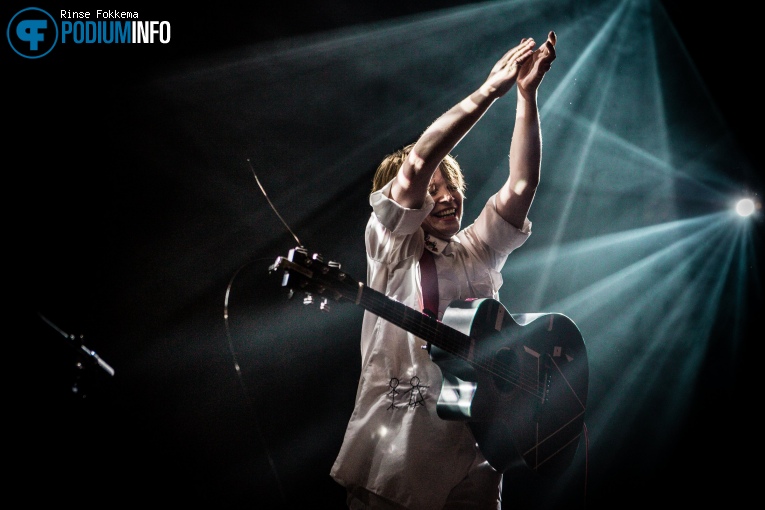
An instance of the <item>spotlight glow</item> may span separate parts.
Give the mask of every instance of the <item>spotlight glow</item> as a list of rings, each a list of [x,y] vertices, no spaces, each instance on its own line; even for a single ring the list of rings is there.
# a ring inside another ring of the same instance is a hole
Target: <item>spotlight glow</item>
[[[745,217],[749,216],[754,213],[755,209],[755,204],[753,200],[749,198],[745,198],[739,200],[736,205],[736,211],[740,216]]]

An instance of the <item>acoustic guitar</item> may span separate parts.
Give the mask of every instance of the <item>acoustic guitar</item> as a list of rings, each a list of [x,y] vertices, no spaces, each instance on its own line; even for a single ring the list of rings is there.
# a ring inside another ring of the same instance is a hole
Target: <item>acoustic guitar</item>
[[[482,453],[497,471],[504,472],[513,468],[528,468],[543,476],[558,476],[571,464],[583,434],[588,386],[588,363],[585,345],[579,329],[571,319],[561,313],[509,313],[499,301],[487,298],[451,302],[441,321],[390,298],[347,275],[336,262],[325,262],[320,254],[309,255],[303,247],[292,248],[287,257],[279,256],[268,271],[283,271],[282,286],[304,292],[310,297],[304,302],[313,302],[313,296],[321,296],[321,307],[327,307],[330,300],[354,303],[426,341],[431,359],[439,366],[443,375],[442,387],[436,409],[440,418],[467,422]]]

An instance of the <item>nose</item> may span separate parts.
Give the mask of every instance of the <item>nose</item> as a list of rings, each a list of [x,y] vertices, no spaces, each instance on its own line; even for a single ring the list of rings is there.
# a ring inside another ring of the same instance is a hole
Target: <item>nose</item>
[[[444,190],[438,194],[435,201],[438,202],[450,202],[454,200],[454,197],[452,193],[448,190]]]

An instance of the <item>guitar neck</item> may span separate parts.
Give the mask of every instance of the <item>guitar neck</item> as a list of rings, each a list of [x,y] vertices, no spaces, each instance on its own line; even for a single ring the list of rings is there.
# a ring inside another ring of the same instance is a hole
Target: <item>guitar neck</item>
[[[381,293],[367,286],[363,286],[358,303],[363,308],[451,354],[464,359],[468,359],[471,342],[470,337],[444,324],[436,319],[388,297]]]
[[[434,318],[386,296],[382,293],[358,282],[341,271],[338,264],[324,264],[320,257],[316,256],[309,259],[302,247],[291,250],[288,258],[278,257],[271,270],[280,268],[285,270],[281,285],[296,288],[301,288],[307,292],[317,292],[323,295],[331,295],[336,299],[344,299],[354,302],[370,312],[407,331],[452,355],[470,361],[472,341],[470,336],[446,325]]]

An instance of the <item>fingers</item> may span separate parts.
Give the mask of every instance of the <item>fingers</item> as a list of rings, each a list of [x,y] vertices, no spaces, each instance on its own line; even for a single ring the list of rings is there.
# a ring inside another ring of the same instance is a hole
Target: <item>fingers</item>
[[[520,66],[533,52],[533,48],[535,44],[534,40],[530,38],[525,38],[523,42],[517,46],[509,50],[505,53],[497,64],[498,67],[517,65]]]
[[[502,57],[499,62],[500,63],[506,63],[515,60],[516,57],[517,59],[517,52],[518,54],[520,48],[522,48],[522,44],[507,51]]]
[[[535,41],[531,38],[525,38],[522,43],[517,46],[509,51],[508,54],[513,58],[518,58],[518,56],[522,55],[530,51],[535,46]]]
[[[550,31],[544,44],[535,51],[534,50],[535,42],[533,38],[529,37],[522,38],[520,43],[515,47],[507,51],[500,60],[495,67],[495,71],[501,69],[516,67],[520,70],[529,60],[545,62],[543,73],[549,68],[549,63],[555,59],[555,46],[557,42],[557,36],[554,31]]]
[[[555,46],[557,42],[557,36],[554,31],[550,31],[547,39],[543,45],[538,50],[543,59],[550,61],[550,62],[556,58]]]
[[[511,60],[515,61],[520,66],[533,52],[533,48],[536,42],[531,38],[524,38],[523,42],[518,46],[512,50],[510,56]]]

